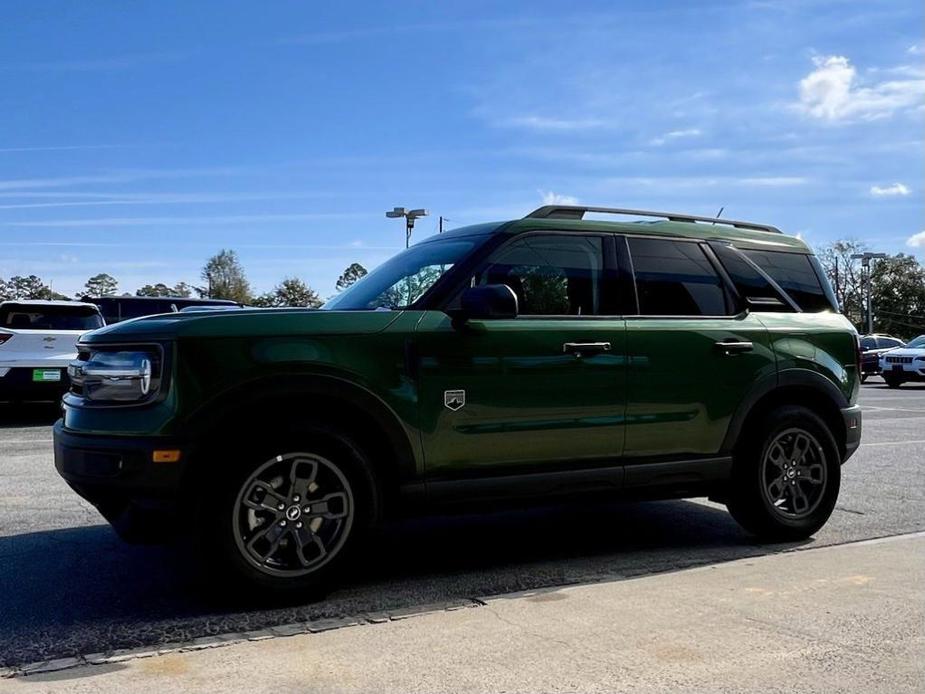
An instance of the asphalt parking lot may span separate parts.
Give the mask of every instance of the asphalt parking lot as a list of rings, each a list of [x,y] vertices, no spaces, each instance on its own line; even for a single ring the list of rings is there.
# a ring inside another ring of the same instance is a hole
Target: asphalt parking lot
[[[361,572],[322,602],[272,609],[218,608],[192,585],[180,555],[168,548],[127,546],[118,539],[93,508],[74,495],[53,471],[51,427],[56,408],[39,404],[14,410],[0,403],[0,668],[65,656],[178,643],[196,638],[325,618],[418,609],[425,605],[443,605],[516,591],[641,576],[740,558],[896,535],[925,530],[925,385],[908,384],[891,391],[876,377],[862,387],[865,429],[862,446],[844,469],[841,499],[828,525],[812,541],[798,545],[758,545],[742,532],[721,507],[702,500],[548,507],[523,511],[404,521],[387,528]]]

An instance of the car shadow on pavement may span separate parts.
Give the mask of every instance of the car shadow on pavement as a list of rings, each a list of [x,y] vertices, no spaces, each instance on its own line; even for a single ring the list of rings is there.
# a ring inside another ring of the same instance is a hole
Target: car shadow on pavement
[[[919,382],[905,382],[897,388],[891,388],[884,382],[868,382],[864,384],[865,390],[869,389],[884,390],[892,391],[897,393],[901,393],[904,391],[925,391],[925,383]]]
[[[391,524],[376,537],[349,578],[322,601],[269,608],[218,606],[204,597],[181,553],[168,547],[126,545],[105,525],[31,533],[0,538],[0,667],[69,656],[181,642],[202,636],[232,633],[313,620],[411,609],[512,592],[635,577],[723,561],[784,551],[796,545],[759,545],[742,532],[721,507],[686,501],[664,501],[645,503],[588,503],[407,520]]]
[[[56,402],[32,402],[16,403],[0,401],[0,429],[52,425],[61,415],[60,403]]]

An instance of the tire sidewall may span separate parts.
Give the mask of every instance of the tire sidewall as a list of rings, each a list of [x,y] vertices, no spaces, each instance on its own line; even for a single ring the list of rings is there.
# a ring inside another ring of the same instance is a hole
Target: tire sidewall
[[[207,573],[211,578],[227,582],[226,588],[239,596],[249,595],[259,599],[286,598],[292,596],[310,596],[324,591],[332,581],[350,562],[357,546],[379,521],[380,504],[375,475],[367,455],[349,436],[335,428],[320,426],[285,427],[259,435],[260,442],[236,447],[230,446],[212,460],[209,472],[201,476],[216,484],[214,498],[202,505],[203,516],[197,544],[208,561]],[[336,555],[316,570],[300,576],[285,577],[268,574],[253,565],[240,549],[234,533],[236,505],[242,487],[255,470],[274,457],[297,452],[315,454],[328,460],[340,470],[349,483],[354,505],[354,515],[345,539]]]
[[[822,419],[808,409],[796,405],[773,410],[753,432],[753,441],[738,457],[734,471],[734,481],[736,501],[734,515],[748,529],[761,535],[774,536],[784,539],[794,539],[809,536],[823,526],[834,510],[840,487],[841,460],[833,435]],[[771,502],[763,488],[764,480],[763,461],[771,444],[780,433],[793,428],[804,430],[811,434],[823,449],[825,460],[826,484],[822,499],[811,513],[801,518],[789,518],[780,514]]]

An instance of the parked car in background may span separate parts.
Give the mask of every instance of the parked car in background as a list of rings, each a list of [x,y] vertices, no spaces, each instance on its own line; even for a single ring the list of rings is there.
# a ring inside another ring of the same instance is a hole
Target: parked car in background
[[[912,340],[903,347],[890,350],[880,357],[880,365],[883,377],[889,387],[897,389],[903,382],[912,381],[925,381],[925,335],[920,335]]]
[[[796,541],[816,533],[836,506],[842,465],[857,448],[861,437],[858,332],[841,313],[820,265],[806,244],[768,225],[671,213],[549,205],[518,220],[459,228],[419,243],[384,263],[322,307],[189,313],[145,318],[105,328],[82,338],[54,435],[56,469],[78,494],[94,503],[125,538],[150,540],[179,535],[192,543],[216,586],[268,592],[313,591],[351,564],[344,558],[382,518],[451,503],[513,503],[589,493],[663,499],[706,496],[725,505],[744,528],[765,540]],[[655,217],[653,222],[584,220],[585,213]]]
[[[67,366],[77,355],[76,342],[82,334],[105,325],[99,308],[93,304],[67,301],[23,300],[0,302],[0,400],[57,400],[68,388]]]
[[[240,307],[238,303],[230,300],[216,299],[201,299],[174,297],[105,296],[101,297],[83,296],[82,301],[91,303],[99,307],[107,325],[133,318],[144,316],[175,312],[191,306],[227,306]]]
[[[880,361],[881,356],[888,351],[906,345],[903,340],[887,335],[871,334],[860,337],[860,346],[862,351],[861,364],[861,381],[864,382],[870,375],[881,375]]]

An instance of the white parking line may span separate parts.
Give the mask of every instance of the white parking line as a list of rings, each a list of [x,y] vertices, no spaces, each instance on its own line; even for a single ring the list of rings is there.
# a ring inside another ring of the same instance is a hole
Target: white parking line
[[[925,440],[909,440],[907,441],[895,441],[881,442],[861,443],[861,447],[877,446],[894,445],[904,445],[921,444],[925,444]]]
[[[862,410],[890,411],[917,412],[925,413],[925,409],[900,408],[877,406],[866,405],[862,405]]]
[[[5,440],[0,437],[0,445],[7,444],[19,445],[24,444],[38,444],[53,443],[53,439],[17,439]]]

